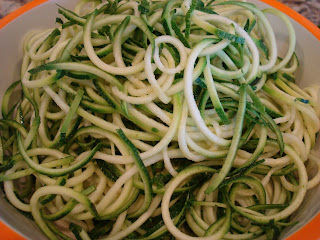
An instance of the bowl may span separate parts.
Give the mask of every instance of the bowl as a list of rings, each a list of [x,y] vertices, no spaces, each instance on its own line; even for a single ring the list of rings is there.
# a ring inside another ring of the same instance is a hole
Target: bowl
[[[35,0],[12,13],[0,21],[0,75],[1,79],[0,102],[5,91],[11,83],[19,78],[19,67],[21,63],[22,49],[21,41],[24,35],[29,31],[33,29],[39,29],[53,26],[57,12],[57,4],[71,9],[78,0]],[[272,0],[248,0],[262,9],[273,7],[278,9],[288,15],[296,31],[297,40],[296,53],[298,56],[300,63],[297,79],[299,79],[298,85],[304,87],[317,82],[319,83],[320,77],[319,57],[320,55],[320,30],[308,20],[291,9],[276,1]],[[293,219],[300,222],[295,226],[286,228],[282,234],[280,239],[320,239],[320,231],[319,227],[320,217],[320,186],[308,191],[303,203],[293,217]],[[14,209],[4,198],[2,192],[0,192],[0,225],[1,239],[31,239],[35,240],[46,239],[34,223]],[[287,44],[286,39],[286,31],[285,26],[281,24],[275,16],[268,16],[269,19],[275,31],[280,51],[280,55],[285,52]],[[316,150],[320,156],[320,140],[318,136]]]

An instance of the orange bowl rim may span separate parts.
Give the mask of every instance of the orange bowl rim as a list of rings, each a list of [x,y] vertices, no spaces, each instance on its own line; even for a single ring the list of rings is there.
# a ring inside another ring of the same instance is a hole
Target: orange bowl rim
[[[314,24],[309,20],[295,11],[289,7],[275,0],[259,0],[281,11],[299,23],[311,33],[320,41],[320,29]],[[318,239],[320,236],[319,224],[320,220],[320,212],[316,217],[315,217],[304,226],[288,238],[287,240],[296,240],[305,238],[306,239]],[[34,0],[29,3],[21,7],[0,20],[0,30],[8,24],[23,14],[43,3],[50,1],[51,0]],[[0,222],[0,230],[2,230],[2,236],[8,239],[23,240],[24,238],[19,237],[15,232],[10,229],[5,229],[5,225]]]

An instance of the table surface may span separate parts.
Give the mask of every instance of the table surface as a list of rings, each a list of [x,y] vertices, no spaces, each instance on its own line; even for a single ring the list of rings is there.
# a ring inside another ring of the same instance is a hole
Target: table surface
[[[290,7],[299,13],[307,18],[318,26],[319,24],[320,26],[320,1],[318,0],[277,0],[279,1]],[[23,5],[27,3],[33,1],[31,0],[0,0],[0,19],[9,13],[13,11]]]

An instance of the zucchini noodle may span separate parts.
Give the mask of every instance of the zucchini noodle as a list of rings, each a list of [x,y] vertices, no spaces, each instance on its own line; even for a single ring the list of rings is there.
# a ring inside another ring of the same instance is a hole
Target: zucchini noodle
[[[320,126],[319,85],[301,89],[295,82],[299,62],[295,50],[296,40],[295,31],[287,16],[275,9],[259,9],[254,5],[244,1],[204,0],[124,1],[80,0],[73,11],[58,6],[57,28],[27,33],[23,43],[24,53],[21,69],[21,79],[10,86],[3,97],[0,124],[0,184],[7,200],[18,210],[35,221],[41,231],[50,239],[200,239],[277,239],[284,228],[297,224],[290,218],[301,204],[308,190],[318,186],[320,181],[320,160],[313,149]],[[277,38],[267,17],[271,13],[286,25],[288,33],[288,47],[283,59],[278,56]]]

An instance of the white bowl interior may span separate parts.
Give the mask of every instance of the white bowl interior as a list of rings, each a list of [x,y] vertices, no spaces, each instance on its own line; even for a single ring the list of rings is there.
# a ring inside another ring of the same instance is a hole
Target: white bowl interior
[[[0,73],[1,77],[0,100],[0,105],[2,100],[3,95],[10,84],[19,79],[19,75],[22,55],[22,46],[21,41],[24,35],[31,30],[38,29],[44,29],[50,27],[54,27],[55,19],[57,15],[57,3],[67,8],[72,8],[78,0],[51,0],[29,11],[10,23],[0,31],[0,50],[1,56]],[[319,59],[320,53],[320,41],[296,21],[291,19],[296,31],[297,39],[297,45],[296,50],[300,63],[298,75],[298,84],[303,87],[318,83],[319,85],[320,75]],[[16,210],[5,200],[2,192],[0,192],[0,219],[28,239],[39,240],[47,239],[38,229],[33,222],[22,215]],[[294,220],[300,223],[292,227],[286,229],[281,238],[284,239],[292,234],[308,222],[320,212],[320,187],[316,187],[308,192],[306,197],[302,205],[295,215]],[[272,16],[268,16],[276,34],[280,56],[285,53],[287,44],[287,34],[285,26],[279,22],[279,18]],[[270,6],[257,0],[248,0],[261,8],[269,8]],[[316,148],[320,156],[320,142],[318,137]]]

